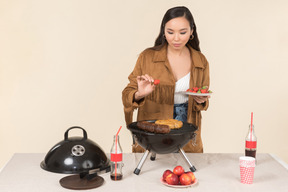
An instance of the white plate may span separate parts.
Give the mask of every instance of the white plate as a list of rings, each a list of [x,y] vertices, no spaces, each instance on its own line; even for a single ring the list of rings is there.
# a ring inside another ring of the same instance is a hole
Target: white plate
[[[195,182],[189,185],[179,185],[181,184],[177,185],[171,185],[167,183],[164,181],[163,180],[161,177],[160,181],[161,179],[161,183],[169,187],[176,188],[186,188],[194,186],[199,182],[197,181],[199,180],[195,179]]]
[[[185,94],[195,96],[209,96],[213,93],[194,93],[186,91],[183,91],[178,93]]]

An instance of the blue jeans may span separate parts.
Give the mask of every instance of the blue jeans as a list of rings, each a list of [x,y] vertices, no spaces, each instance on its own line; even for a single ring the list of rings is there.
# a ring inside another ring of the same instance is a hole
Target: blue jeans
[[[174,104],[174,109],[173,118],[180,121],[185,122],[187,121],[187,117],[188,103],[184,103],[182,104]]]

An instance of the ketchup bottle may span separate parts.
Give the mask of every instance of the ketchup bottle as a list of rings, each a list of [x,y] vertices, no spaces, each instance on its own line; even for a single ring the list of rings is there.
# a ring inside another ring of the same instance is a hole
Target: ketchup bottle
[[[251,125],[250,123],[248,133],[246,137],[245,150],[245,156],[250,156],[256,158],[257,141],[256,134],[255,136],[253,121],[252,122],[253,118],[253,113],[251,113]]]
[[[114,135],[114,139],[112,147],[110,153],[110,163],[111,167],[110,178],[115,181],[117,180],[121,180],[123,176],[122,171],[123,162],[122,161],[122,149],[120,145],[119,139],[119,135]]]

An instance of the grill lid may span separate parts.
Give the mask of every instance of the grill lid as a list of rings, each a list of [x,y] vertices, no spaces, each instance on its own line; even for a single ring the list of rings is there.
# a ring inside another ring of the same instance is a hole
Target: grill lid
[[[45,159],[41,163],[40,165],[42,169],[52,172],[70,174],[87,173],[93,169],[93,173],[102,172],[110,172],[110,161],[99,145],[94,142],[87,137],[87,132],[81,127],[75,126],[70,128],[65,132],[64,136],[64,140],[54,145],[46,155]],[[83,137],[68,137],[68,132],[73,129],[81,129],[83,132]]]

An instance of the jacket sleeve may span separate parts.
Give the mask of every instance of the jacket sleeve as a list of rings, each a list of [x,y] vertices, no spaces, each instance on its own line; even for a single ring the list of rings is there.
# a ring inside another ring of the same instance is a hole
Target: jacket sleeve
[[[204,64],[205,68],[204,66],[203,73],[202,84],[203,86],[207,86],[210,87],[210,79],[209,68],[209,64],[207,60],[203,54],[201,59]],[[209,105],[209,98],[207,101],[202,104],[200,104],[195,101],[193,109],[195,111],[207,110]]]
[[[137,60],[136,64],[133,71],[132,72],[128,77],[129,81],[128,85],[126,86],[122,92],[122,100],[124,108],[124,112],[126,124],[127,125],[131,123],[132,123],[133,117],[133,110],[143,105],[145,101],[145,98],[142,99],[136,102],[135,100],[134,102],[134,95],[137,91],[138,90],[137,79],[136,81],[137,76],[138,76],[142,75],[142,71],[141,67],[144,61],[143,55],[141,53]]]

